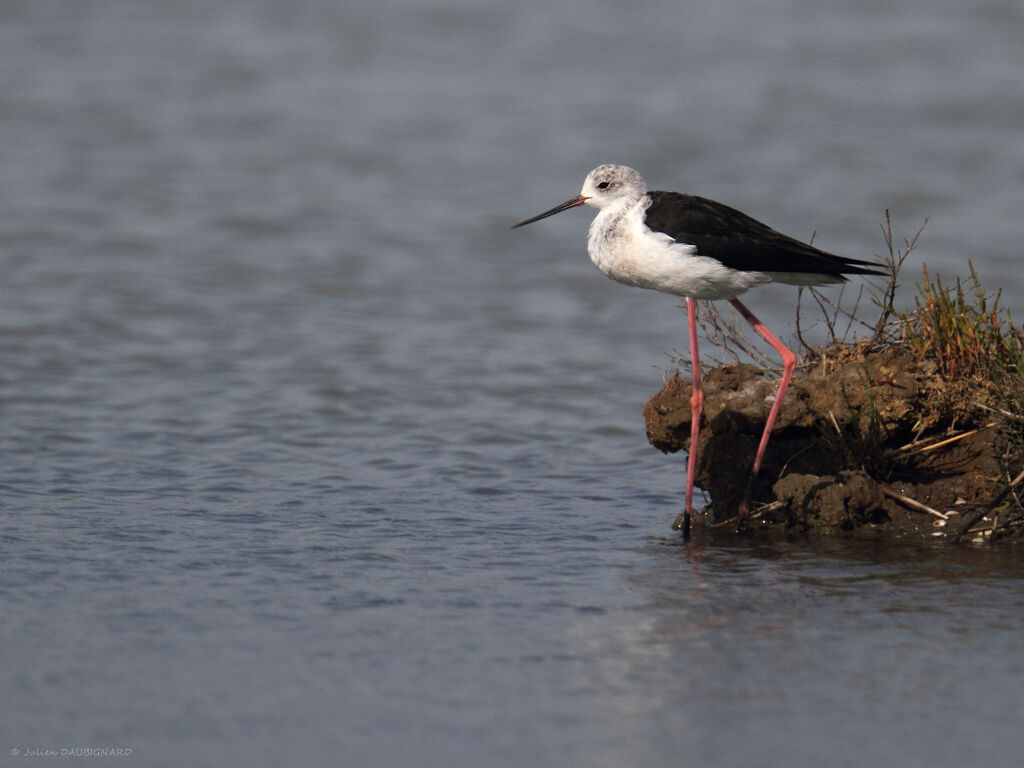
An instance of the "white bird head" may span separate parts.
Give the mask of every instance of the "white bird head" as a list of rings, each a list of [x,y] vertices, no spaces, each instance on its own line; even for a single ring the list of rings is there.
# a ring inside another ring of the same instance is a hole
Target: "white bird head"
[[[641,175],[633,169],[622,165],[604,164],[592,170],[585,179],[581,193],[582,197],[586,198],[585,203],[597,208],[602,209],[624,199],[634,202],[647,193],[647,186]]]
[[[597,167],[588,174],[582,187],[581,194],[545,212],[514,225],[512,228],[517,228],[574,207],[585,204],[602,209],[621,201],[634,201],[640,199],[647,191],[646,183],[638,172],[626,166],[611,164],[605,164]]]

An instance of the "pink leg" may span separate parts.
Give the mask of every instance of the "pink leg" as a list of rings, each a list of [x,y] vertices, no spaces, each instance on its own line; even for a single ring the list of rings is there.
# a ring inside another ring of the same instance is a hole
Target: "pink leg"
[[[697,336],[696,301],[692,298],[687,298],[688,322],[691,353],[693,390],[690,401],[691,407],[691,432],[688,456],[683,535],[685,539],[689,536],[691,515],[693,510],[692,503],[697,452],[697,447],[703,404],[703,394],[700,369]]]
[[[796,355],[775,336],[746,306],[737,299],[731,299],[730,303],[737,309],[750,324],[781,356],[783,361],[783,373],[775,399],[768,416],[755,458],[745,497],[741,505],[737,519],[736,530],[741,531],[745,529],[749,515],[749,497],[750,489],[759,471],[771,431],[781,408],[783,397],[795,371],[796,363]]]

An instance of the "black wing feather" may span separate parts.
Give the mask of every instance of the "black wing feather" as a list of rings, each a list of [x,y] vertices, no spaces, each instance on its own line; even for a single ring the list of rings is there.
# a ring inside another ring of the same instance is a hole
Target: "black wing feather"
[[[829,254],[778,232],[738,210],[709,199],[673,192],[653,191],[648,193],[651,201],[644,218],[649,229],[664,233],[679,242],[694,245],[699,255],[715,258],[730,268],[747,271],[810,273],[835,275],[850,274],[884,274],[879,264]]]

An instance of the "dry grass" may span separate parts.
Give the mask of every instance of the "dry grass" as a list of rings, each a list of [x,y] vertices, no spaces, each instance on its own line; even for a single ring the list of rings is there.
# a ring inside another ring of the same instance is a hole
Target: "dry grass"
[[[901,339],[919,359],[934,359],[940,374],[948,378],[990,378],[995,375],[1019,373],[1024,352],[1019,332],[1014,328],[1009,314],[999,307],[1000,291],[991,296],[982,289],[973,266],[970,262],[970,277],[966,279],[957,278],[954,287],[946,288],[938,275],[933,281],[925,265],[923,280],[919,285],[915,309],[897,315],[901,324]]]
[[[893,232],[893,224],[890,212],[885,210],[885,223],[881,226],[886,252],[874,255],[888,273],[884,285],[862,281],[852,307],[844,307],[845,287],[834,300],[816,288],[805,289],[820,310],[826,336],[824,344],[812,344],[806,340],[802,321],[802,304],[805,291],[801,290],[796,309],[796,334],[805,352],[817,358],[829,350],[846,348],[855,343],[865,351],[893,342],[898,336],[894,321],[898,315],[895,305],[902,269],[909,256],[918,246],[920,238],[930,219],[926,217],[911,238],[903,240],[900,247]],[[872,302],[878,309],[878,317],[872,322],[860,317],[860,305],[867,285]],[[870,337],[857,339],[854,330],[860,333],[870,332]]]

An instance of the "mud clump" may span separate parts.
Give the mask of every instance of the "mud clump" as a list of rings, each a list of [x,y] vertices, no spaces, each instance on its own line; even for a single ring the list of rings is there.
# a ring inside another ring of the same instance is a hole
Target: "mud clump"
[[[870,523],[884,523],[890,521],[884,510],[885,498],[878,485],[866,472],[845,472],[838,476],[822,476],[802,474],[788,474],[774,484],[772,490],[785,509],[792,510],[803,519],[803,524],[829,529],[851,530]]]
[[[1024,536],[1024,515],[995,512],[994,500],[1020,470],[1021,425],[1005,412],[998,387],[987,382],[950,381],[939,375],[933,362],[916,359],[900,346],[864,353],[850,349],[794,376],[781,408],[760,472],[751,490],[752,527],[771,526],[830,533],[858,531],[968,541]],[[724,524],[734,515],[744,495],[757,444],[778,384],[755,365],[736,364],[713,368],[704,378],[704,415],[699,436],[695,483],[710,495],[711,505],[694,521],[697,526]],[[644,408],[649,442],[664,453],[689,449],[691,383],[676,373]]]

